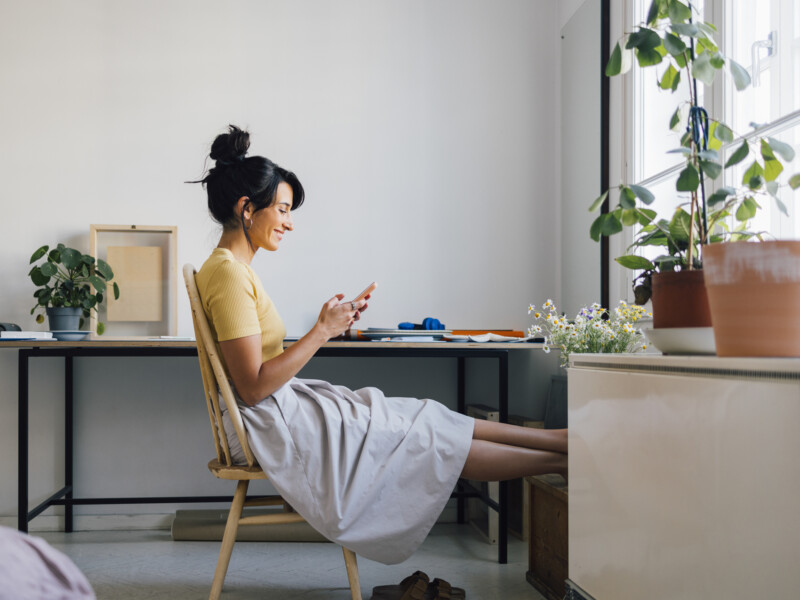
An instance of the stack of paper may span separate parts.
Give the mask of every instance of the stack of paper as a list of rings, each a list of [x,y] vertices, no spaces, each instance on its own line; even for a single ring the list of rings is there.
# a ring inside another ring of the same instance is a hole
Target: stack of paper
[[[531,338],[525,337],[505,336],[489,332],[484,334],[476,335],[446,335],[445,339],[449,341],[467,341],[484,343],[482,342],[524,342]]]
[[[45,332],[39,331],[0,331],[0,339],[7,340],[46,340],[53,339],[53,335],[50,331]]]

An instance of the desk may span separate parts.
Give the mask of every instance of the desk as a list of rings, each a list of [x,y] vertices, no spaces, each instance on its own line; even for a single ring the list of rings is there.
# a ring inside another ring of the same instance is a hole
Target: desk
[[[27,531],[29,522],[51,505],[65,506],[65,531],[71,532],[73,528],[73,505],[231,501],[229,497],[206,496],[195,497],[85,498],[75,497],[73,485],[73,362],[75,358],[90,357],[147,357],[196,356],[196,347],[194,341],[128,339],[118,340],[109,339],[77,342],[39,341],[1,342],[0,348],[18,348],[18,530]],[[65,361],[65,415],[64,486],[32,510],[28,510],[29,378],[29,360],[38,357],[63,357]],[[325,357],[388,357],[457,358],[457,411],[465,413],[465,358],[489,358],[498,360],[500,421],[508,422],[508,351],[540,348],[541,344],[519,343],[389,342],[328,342],[314,356]],[[489,507],[498,512],[499,529],[498,562],[507,563],[507,483],[501,482],[498,502],[482,497]],[[476,494],[460,482],[457,494],[459,523],[465,521],[465,496]]]

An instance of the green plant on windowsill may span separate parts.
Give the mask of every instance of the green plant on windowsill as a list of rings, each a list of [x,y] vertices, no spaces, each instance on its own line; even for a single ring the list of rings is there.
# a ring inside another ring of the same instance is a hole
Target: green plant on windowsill
[[[635,237],[626,254],[615,259],[623,267],[643,271],[634,281],[635,302],[643,305],[650,298],[652,274],[661,272],[702,268],[702,246],[709,243],[763,238],[767,233],[750,230],[749,223],[765,201],[773,201],[782,213],[788,214],[787,208],[778,196],[785,162],[792,162],[795,154],[791,146],[776,139],[757,135],[758,125],[752,124],[754,133],[744,136],[723,165],[720,158],[720,149],[739,137],[723,122],[709,118],[705,110],[698,105],[697,80],[707,85],[712,84],[718,71],[727,68],[738,91],[750,85],[750,76],[742,66],[721,54],[713,38],[717,30],[712,24],[696,20],[691,3],[685,4],[679,0],[652,0],[645,25],[626,35],[616,44],[606,68],[606,76],[622,75],[631,68],[634,56],[641,68],[662,66],[659,88],[674,94],[684,76],[688,81],[689,101],[678,104],[669,121],[669,131],[677,131],[685,127],[680,147],[671,151],[683,155],[685,162],[676,182],[676,192],[688,198],[667,219],[648,207],[656,200],[652,192],[643,186],[627,184],[618,185],[619,197],[617,204],[594,220],[590,230],[591,239],[614,235],[629,226],[636,229]],[[724,171],[747,160],[752,161],[744,173],[740,185],[719,187],[707,197],[705,192],[706,179],[717,180]],[[633,252],[646,247],[658,247],[663,251],[656,259],[650,260]],[[607,190],[591,204],[590,211],[598,210],[608,197],[611,190]],[[800,172],[788,178],[788,185],[794,190],[800,187]]]
[[[31,265],[46,256],[42,264],[34,266],[29,273],[30,278],[38,288],[33,295],[37,300],[37,304],[31,309],[31,313],[48,308],[71,308],[80,309],[82,316],[78,327],[83,327],[84,320],[103,302],[108,283],[114,278],[114,272],[107,263],[60,243],[52,250],[46,245],[36,250],[30,258]],[[112,288],[115,300],[119,298],[119,285],[114,281]],[[98,320],[96,333],[102,335],[106,326]],[[44,323],[44,315],[40,313],[36,317],[36,323]]]

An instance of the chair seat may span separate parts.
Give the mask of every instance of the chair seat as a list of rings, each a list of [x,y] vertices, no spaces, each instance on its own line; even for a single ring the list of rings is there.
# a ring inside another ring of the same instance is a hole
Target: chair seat
[[[215,477],[226,480],[248,480],[267,479],[267,476],[259,465],[251,467],[246,465],[228,465],[221,463],[219,459],[215,458],[208,462],[208,468]]]

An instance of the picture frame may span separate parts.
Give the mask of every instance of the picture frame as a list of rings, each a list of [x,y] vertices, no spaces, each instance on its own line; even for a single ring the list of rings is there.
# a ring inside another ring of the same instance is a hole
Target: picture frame
[[[90,331],[95,332],[98,320],[105,324],[104,337],[148,337],[175,336],[177,332],[177,226],[127,225],[103,225],[91,224],[90,229],[90,254],[97,259],[107,262],[115,273],[112,281],[117,283],[120,289],[120,298],[115,300],[110,290],[105,295],[104,300],[97,313],[93,312],[90,319]]]

